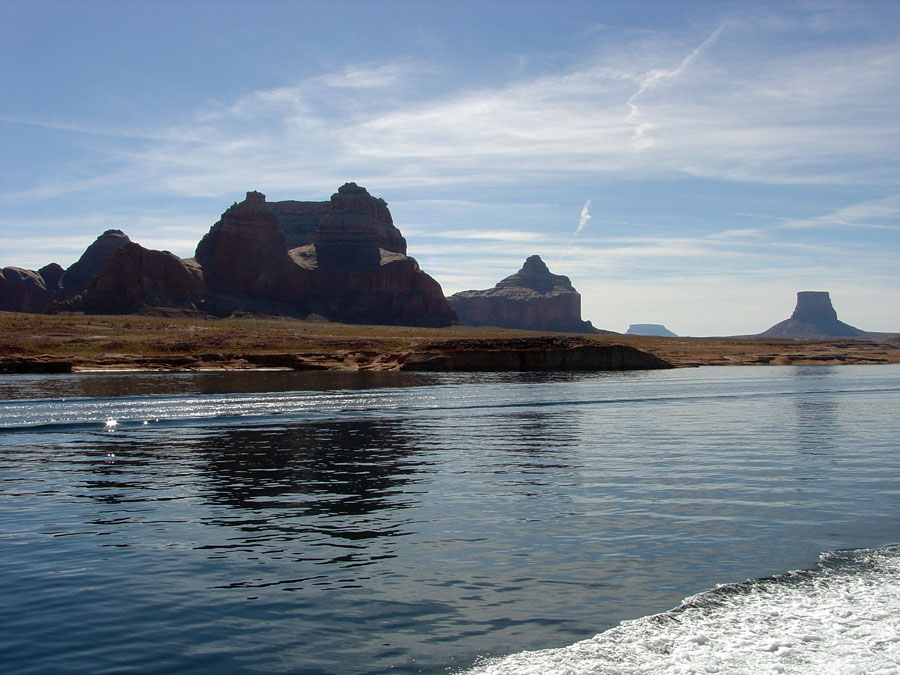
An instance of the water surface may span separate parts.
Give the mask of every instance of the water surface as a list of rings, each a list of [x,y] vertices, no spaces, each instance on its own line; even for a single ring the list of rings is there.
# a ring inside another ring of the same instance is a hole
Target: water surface
[[[600,374],[449,374],[247,373],[0,376],[0,627],[0,666],[18,672],[107,671],[432,672],[468,668],[480,658],[569,645],[615,626],[676,607],[685,598],[727,584],[815,567],[823,552],[867,548],[890,560],[900,525],[899,367],[727,367]],[[542,671],[551,667],[529,652],[518,657]],[[896,609],[881,620],[900,634]],[[861,641],[846,663],[872,648]],[[853,583],[870,574],[861,561]]]

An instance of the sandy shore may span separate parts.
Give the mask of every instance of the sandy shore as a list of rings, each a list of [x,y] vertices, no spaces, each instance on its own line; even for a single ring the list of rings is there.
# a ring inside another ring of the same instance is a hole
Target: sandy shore
[[[421,355],[499,350],[562,349],[588,345],[605,346],[619,345],[651,354],[677,367],[708,365],[823,365],[900,363],[900,338],[857,340],[780,340],[745,338],[663,338],[610,334],[592,336],[549,334],[492,328],[457,326],[442,329],[398,326],[363,326],[268,318],[236,318],[221,320],[198,317],[35,315],[0,312],[0,372],[55,372],[105,370],[336,369],[349,370],[397,370],[414,355],[421,360]]]

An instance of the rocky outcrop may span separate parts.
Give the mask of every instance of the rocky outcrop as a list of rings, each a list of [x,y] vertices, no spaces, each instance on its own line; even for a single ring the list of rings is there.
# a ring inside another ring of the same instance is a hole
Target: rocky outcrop
[[[201,266],[211,312],[218,314],[239,310],[258,311],[268,302],[291,303],[296,300],[299,292],[292,274],[295,266],[289,256],[285,239],[278,220],[262,193],[251,191],[246,194],[245,200],[228,208],[197,245],[194,259]]]
[[[674,367],[670,363],[651,354],[629,346],[614,344],[597,344],[586,341],[562,338],[503,339],[445,341],[423,345],[398,359],[400,370],[433,371],[585,371],[665,369]]]
[[[195,258],[202,269],[207,291],[204,308],[217,316],[239,311],[300,316],[317,315],[341,322],[447,326],[456,319],[436,281],[420,270],[416,261],[405,255],[407,244],[393,222],[385,201],[373,197],[363,188],[348,182],[333,195],[310,243],[288,250],[284,213],[292,213],[295,221],[307,228],[318,212],[301,206],[307,202],[277,202],[274,209],[260,192],[249,192],[245,201],[230,207],[198,245]],[[290,232],[294,241],[303,241],[296,228]]]
[[[0,270],[0,311],[39,313],[45,311],[54,297],[54,290],[48,288],[45,280],[39,272],[16,267],[7,267]]]
[[[664,337],[678,337],[676,334],[668,330],[664,325],[658,324],[631,324],[625,334],[634,335]]]
[[[552,274],[539,256],[533,255],[527,259],[519,271],[496,284],[492,289],[463,291],[450,296],[447,301],[457,313],[461,323],[472,325],[489,325],[510,328],[587,333],[597,332],[590,323],[581,319],[581,297],[566,276]]]
[[[802,291],[797,293],[797,302],[791,317],[775,325],[757,336],[759,337],[789,339],[812,339],[836,337],[864,337],[865,332],[838,320],[837,314],[832,305],[829,292],[825,291]]]
[[[116,251],[130,242],[129,237],[120,230],[112,229],[106,231],[95,240],[84,252],[80,258],[65,271],[59,280],[58,300],[65,300],[73,297],[85,291],[93,278],[97,275]]]
[[[203,297],[202,273],[198,265],[192,261],[184,261],[168,251],[148,250],[135,243],[129,243],[116,251],[98,275],[94,277],[85,292],[62,307],[97,314],[127,314],[162,308],[196,311],[200,307]]]
[[[323,217],[313,238],[318,266],[324,268],[367,268],[378,267],[381,263],[381,250],[406,255],[406,241],[394,225],[386,203],[383,199],[375,199],[363,188],[353,183],[347,183],[332,196],[328,213]]]
[[[244,201],[231,205],[198,244],[194,259],[182,260],[167,251],[151,251],[133,243],[120,230],[108,230],[89,246],[79,260],[64,272],[58,265],[48,265],[39,272],[6,267],[0,276],[0,309],[31,312],[66,310],[116,314],[150,311],[154,309],[201,311],[220,317],[238,312],[305,317],[313,314],[341,322],[445,326],[457,321],[437,282],[421,270],[414,259],[406,255],[406,241],[394,225],[385,200],[373,197],[356,183],[346,183],[326,202],[276,202],[274,209],[261,192],[249,191]]]
[[[60,281],[65,271],[58,263],[51,263],[39,269],[38,272],[43,280],[47,289],[55,293],[60,287]]]

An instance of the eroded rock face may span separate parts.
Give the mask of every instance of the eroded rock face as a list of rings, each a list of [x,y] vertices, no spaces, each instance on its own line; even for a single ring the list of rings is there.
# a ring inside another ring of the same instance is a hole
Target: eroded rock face
[[[65,271],[59,280],[60,290],[57,299],[64,300],[74,297],[86,290],[91,281],[101,270],[116,251],[131,241],[127,235],[120,230],[110,229],[101,234],[85,251],[80,258]]]
[[[223,315],[238,311],[304,316],[314,314],[342,322],[447,326],[457,319],[436,281],[420,270],[415,260],[405,255],[407,244],[393,222],[384,200],[374,198],[363,188],[348,182],[333,195],[310,243],[288,249],[285,214],[294,218],[293,241],[304,241],[311,223],[321,211],[307,205],[317,202],[277,202],[274,209],[260,192],[249,192],[245,201],[232,206],[201,241],[196,250],[196,260],[202,268],[207,291],[203,307],[212,314]]]
[[[183,260],[168,251],[148,250],[135,243],[130,243],[117,250],[98,275],[94,277],[85,292],[70,303],[70,308],[97,314],[130,314],[154,308],[165,308],[187,310],[198,310],[203,298],[202,272],[196,262]]]
[[[381,258],[380,250],[406,255],[406,241],[394,225],[385,200],[374,198],[363,188],[351,182],[344,185],[332,196],[328,213],[322,218],[313,240],[319,267],[342,268],[379,267]]]
[[[791,317],[773,326],[758,336],[762,337],[790,339],[813,339],[835,337],[858,337],[864,335],[863,331],[838,320],[837,314],[832,305],[829,292],[825,291],[802,291],[797,293],[797,302]]]
[[[65,271],[58,263],[51,263],[39,269],[38,272],[45,283],[48,290],[55,292],[59,289],[61,278]]]
[[[44,312],[54,297],[54,291],[47,288],[46,282],[38,272],[18,267],[7,267],[0,270],[0,311],[7,311],[33,313]]]
[[[288,249],[291,249],[311,244],[321,221],[324,216],[328,214],[330,207],[330,201],[314,202],[287,200],[289,201],[270,202],[270,206],[278,219],[287,244]]]
[[[581,319],[581,297],[566,276],[552,274],[540,257],[535,254],[527,259],[518,272],[502,280],[493,289],[463,291],[450,296],[447,301],[457,313],[461,323],[472,325],[489,325],[512,328],[588,333],[597,332],[590,323]]]
[[[295,289],[290,287],[292,262],[288,254],[286,241],[278,220],[262,193],[252,191],[247,193],[244,201],[234,204],[222,214],[220,219],[201,240],[196,248],[195,259],[202,267],[207,291],[213,294],[228,294],[263,299],[288,299],[295,296]]]
[[[386,203],[354,183],[347,183],[327,202],[277,202],[277,213],[261,192],[249,191],[244,201],[231,205],[198,244],[194,259],[183,260],[166,251],[151,251],[131,242],[122,231],[108,230],[89,246],[78,262],[64,272],[58,265],[48,265],[39,272],[6,267],[0,275],[0,308],[15,311],[80,310],[92,313],[131,313],[158,309],[199,310],[219,317],[241,312],[304,317],[313,314],[343,322],[445,326],[457,320],[436,281],[419,269],[417,262],[406,255],[406,242],[394,224]],[[289,242],[304,243],[290,249]]]

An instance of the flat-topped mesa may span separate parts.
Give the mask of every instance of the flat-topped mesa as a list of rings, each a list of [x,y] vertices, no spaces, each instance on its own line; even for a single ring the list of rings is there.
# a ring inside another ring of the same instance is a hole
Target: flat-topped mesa
[[[631,324],[626,332],[627,335],[653,336],[656,337],[678,337],[676,334],[669,330],[662,324]]]
[[[332,195],[329,211],[321,220],[313,240],[318,266],[327,268],[360,267],[378,267],[381,263],[381,250],[406,255],[406,241],[394,225],[385,200],[371,196],[366,189],[350,181],[339,188],[338,192]]]
[[[778,323],[759,335],[763,337],[793,339],[811,339],[835,337],[856,337],[864,335],[863,331],[838,320],[837,315],[827,291],[799,291],[797,295],[797,303],[790,318]]]
[[[566,276],[552,274],[538,254],[528,257],[518,272],[500,281],[492,289],[462,291],[451,296],[447,300],[460,317],[460,322],[469,325],[489,325],[510,328],[567,332],[592,333],[597,331],[590,323],[581,319],[581,297]]]

